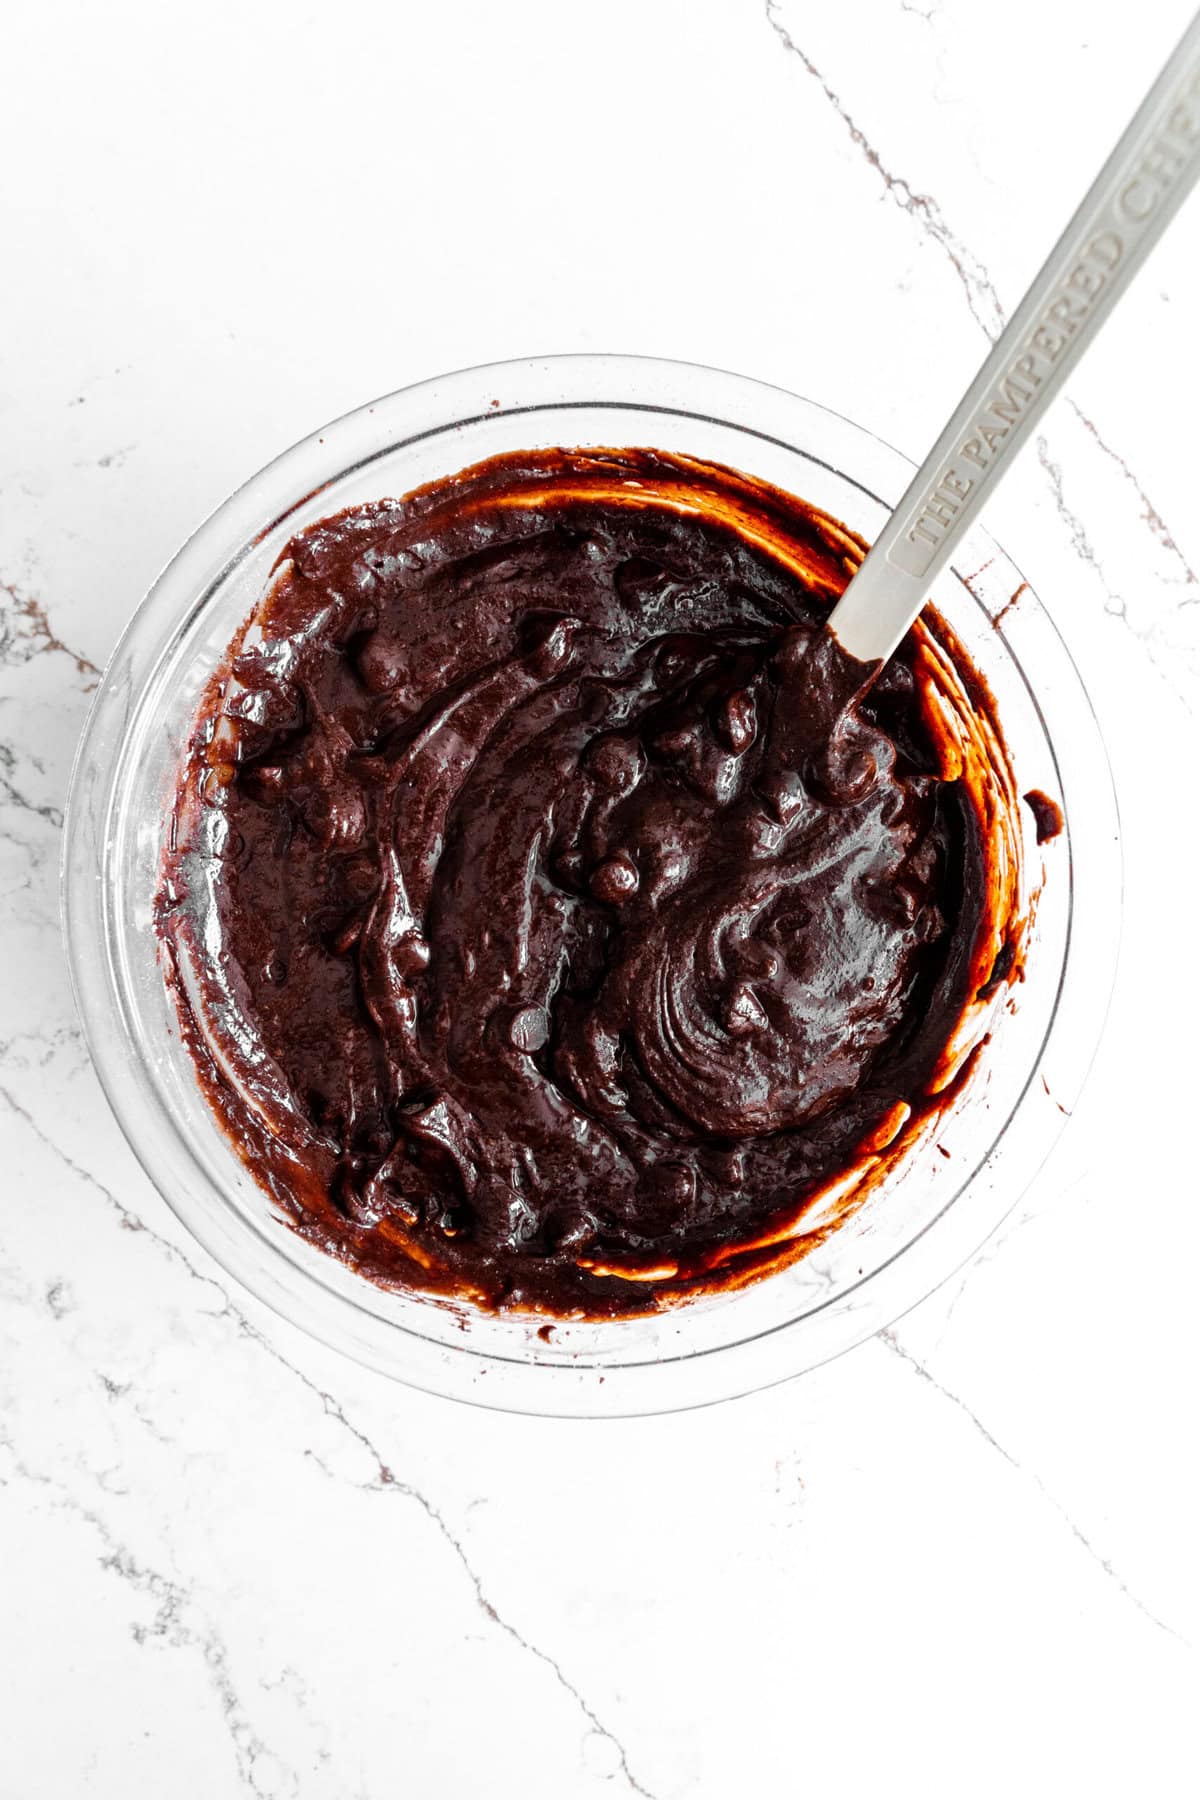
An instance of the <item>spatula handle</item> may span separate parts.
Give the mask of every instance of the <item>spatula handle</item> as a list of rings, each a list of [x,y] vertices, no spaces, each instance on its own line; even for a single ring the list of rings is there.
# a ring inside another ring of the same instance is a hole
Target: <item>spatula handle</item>
[[[1200,172],[1200,18],[1197,14],[1065,230],[828,621],[843,648],[864,663],[887,658],[917,617],[931,585],[1177,209]]]

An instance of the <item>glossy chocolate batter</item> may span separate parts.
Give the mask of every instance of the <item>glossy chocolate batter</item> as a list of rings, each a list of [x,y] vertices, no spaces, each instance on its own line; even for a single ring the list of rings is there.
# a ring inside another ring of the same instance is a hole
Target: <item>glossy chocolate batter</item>
[[[942,741],[913,638],[870,690],[820,624],[862,546],[833,521],[757,481],[650,451],[553,452],[496,459],[412,496],[327,518],[292,542],[266,598],[210,689],[181,782],[160,904],[160,928],[188,1040],[230,1136],[296,1227],[375,1279],[560,1314],[627,1312],[768,1266],[812,1197],[938,1101],[947,1079],[947,1045],[992,969],[997,932],[977,796]]]
[[[1057,803],[1041,790],[1034,789],[1023,796],[1034,817],[1037,841],[1039,845],[1053,840],[1061,834],[1063,827],[1063,818],[1061,810]]]

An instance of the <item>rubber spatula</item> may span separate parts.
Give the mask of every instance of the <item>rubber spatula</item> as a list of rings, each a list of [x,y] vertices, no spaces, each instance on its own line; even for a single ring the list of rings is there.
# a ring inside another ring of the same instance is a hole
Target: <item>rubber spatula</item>
[[[1091,187],[863,562],[829,616],[828,626],[844,651],[862,664],[885,662],[919,614],[934,579],[950,557],[1200,174],[1200,19],[1197,14]]]

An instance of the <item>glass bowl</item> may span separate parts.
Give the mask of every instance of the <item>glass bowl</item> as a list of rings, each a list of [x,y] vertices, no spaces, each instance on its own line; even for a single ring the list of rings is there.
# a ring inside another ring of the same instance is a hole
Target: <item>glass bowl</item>
[[[894,1320],[952,1273],[997,1226],[1045,1158],[1080,1090],[1106,1013],[1119,931],[1120,865],[1115,799],[1102,739],[1078,672],[1048,614],[1006,554],[978,532],[931,596],[992,688],[1021,792],[1041,788],[1063,808],[1065,831],[1039,847],[1031,810],[1024,822],[1027,890],[1034,905],[1023,981],[1010,990],[974,1076],[939,1129],[824,1243],[788,1268],[735,1292],[702,1297],[656,1316],[556,1325],[545,1342],[536,1316],[498,1315],[375,1286],[291,1232],[239,1159],[201,1091],[159,965],[152,911],[170,802],[189,727],[210,672],[259,598],[281,549],[300,528],[352,504],[399,494],[496,453],[541,446],[650,446],[728,464],[794,492],[872,540],[909,480],[912,464],[860,428],[802,398],[732,374],[651,359],[588,355],[526,360],[460,371],[401,391],[351,413],[287,451],[238,490],[186,543],[137,611],[110,661],[76,755],[66,836],[63,904],[72,980],[91,1053],[109,1101],[140,1162],[177,1215],[229,1273],[294,1324],[370,1366],[428,1391],[488,1405],[550,1415],[615,1416],[699,1405],[781,1381],[844,1351]]]

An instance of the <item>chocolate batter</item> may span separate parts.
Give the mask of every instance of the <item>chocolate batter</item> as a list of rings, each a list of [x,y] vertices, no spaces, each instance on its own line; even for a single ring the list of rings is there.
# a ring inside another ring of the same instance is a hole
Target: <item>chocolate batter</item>
[[[297,1229],[377,1280],[555,1313],[617,1314],[758,1273],[799,1252],[805,1208],[833,1181],[897,1155],[930,1109],[942,1105],[961,1060],[952,1044],[965,1016],[1012,968],[1010,920],[997,886],[966,716],[984,703],[948,633],[921,626],[871,689],[820,624],[863,549],[835,520],[733,472],[648,451],[552,452],[496,459],[399,501],[368,505],[320,522],[292,541],[267,596],[211,686],[181,780],[158,920],[183,1025],[212,1098],[241,1153]],[[959,729],[949,734],[933,689],[949,688]]]
[[[1063,818],[1061,810],[1057,803],[1041,790],[1034,789],[1023,796],[1034,817],[1037,844],[1044,844],[1059,836],[1063,828]]]

